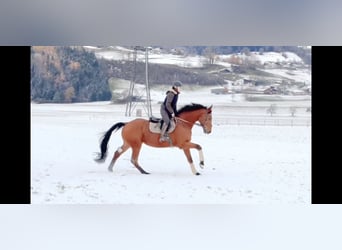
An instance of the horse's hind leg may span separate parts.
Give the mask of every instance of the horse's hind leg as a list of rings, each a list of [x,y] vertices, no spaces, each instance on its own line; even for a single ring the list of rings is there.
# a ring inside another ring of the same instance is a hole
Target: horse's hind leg
[[[130,146],[125,143],[115,151],[113,158],[109,166],[108,165],[108,170],[111,172],[113,172],[113,167],[116,161],[129,147]]]
[[[136,145],[132,147],[132,152],[131,163],[143,174],[150,174],[147,172],[140,166],[138,162],[138,158],[141,148],[141,143],[140,145]]]

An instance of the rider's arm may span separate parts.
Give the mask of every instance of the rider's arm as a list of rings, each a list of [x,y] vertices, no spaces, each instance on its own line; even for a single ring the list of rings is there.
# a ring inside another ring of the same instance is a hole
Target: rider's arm
[[[174,92],[173,94],[170,90],[170,93],[169,91],[166,98],[166,102],[165,104],[167,111],[171,114],[175,113],[174,112],[174,111],[171,104],[172,104],[172,103],[174,96]]]

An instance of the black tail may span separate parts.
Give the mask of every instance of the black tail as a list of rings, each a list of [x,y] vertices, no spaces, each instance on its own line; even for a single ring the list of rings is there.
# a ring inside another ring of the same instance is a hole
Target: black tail
[[[126,125],[126,123],[120,122],[115,124],[104,134],[104,135],[101,140],[101,141],[100,145],[101,153],[97,154],[99,155],[99,158],[97,159],[94,160],[98,162],[102,162],[104,161],[107,154],[107,145],[111,135],[114,130],[114,132]]]

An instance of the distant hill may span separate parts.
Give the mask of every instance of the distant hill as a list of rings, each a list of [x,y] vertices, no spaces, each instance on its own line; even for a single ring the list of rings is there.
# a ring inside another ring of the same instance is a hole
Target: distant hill
[[[221,86],[247,83],[257,85],[287,84],[294,85],[311,85],[311,49],[304,47],[284,47],[266,46],[240,47],[224,46],[220,47],[187,46],[170,48],[153,47],[148,51],[149,61],[148,68],[150,85],[171,84],[174,80],[179,80],[188,85],[207,86]],[[33,46],[31,50],[31,100],[37,102],[83,102],[111,100],[115,91],[110,84],[110,79],[122,79],[125,83],[133,80],[137,83],[145,83],[145,51],[137,50],[136,64],[133,62],[134,47],[110,46],[106,47],[74,46],[65,47],[43,46]]]

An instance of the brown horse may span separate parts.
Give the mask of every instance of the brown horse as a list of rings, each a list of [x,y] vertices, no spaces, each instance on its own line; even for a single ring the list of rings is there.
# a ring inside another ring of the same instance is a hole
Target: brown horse
[[[113,131],[123,128],[122,131],[123,145],[116,150],[112,160],[108,168],[109,171],[113,171],[113,166],[116,161],[124,152],[130,148],[132,149],[131,163],[143,174],[149,174],[138,164],[138,158],[141,147],[143,143],[153,147],[167,148],[166,147],[174,146],[183,150],[190,165],[192,173],[196,175],[201,174],[196,171],[191,154],[189,150],[193,148],[198,149],[200,161],[200,167],[204,168],[204,159],[201,145],[191,142],[191,131],[194,124],[202,126],[204,133],[208,134],[211,133],[212,125],[212,105],[208,108],[199,104],[192,104],[185,106],[179,110],[176,119],[177,124],[175,130],[169,134],[172,144],[166,141],[162,142],[159,141],[160,135],[159,133],[152,133],[149,129],[149,121],[144,119],[136,119],[126,123],[120,122],[112,126],[104,135],[100,145],[101,152],[98,159],[94,160],[98,162],[104,162],[107,155],[107,145]],[[196,123],[198,120],[199,124]]]

